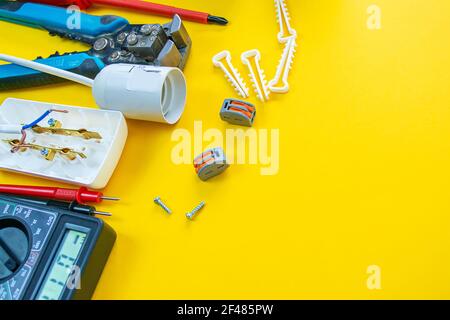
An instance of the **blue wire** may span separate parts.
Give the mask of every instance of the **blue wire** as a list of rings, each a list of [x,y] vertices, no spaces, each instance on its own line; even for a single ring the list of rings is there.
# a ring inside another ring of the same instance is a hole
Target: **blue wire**
[[[25,130],[31,128],[35,126],[40,122],[46,118],[52,111],[53,110],[47,110],[46,112],[37,119],[31,123],[23,126],[22,129],[23,130]]]

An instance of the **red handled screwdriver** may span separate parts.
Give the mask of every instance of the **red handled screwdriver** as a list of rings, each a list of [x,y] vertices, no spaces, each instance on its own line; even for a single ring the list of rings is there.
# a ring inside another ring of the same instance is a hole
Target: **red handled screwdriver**
[[[183,19],[206,24],[211,23],[222,25],[226,25],[229,21],[222,17],[214,16],[207,13],[184,9],[178,8],[172,6],[164,5],[138,0],[29,0],[27,1],[61,6],[76,5],[83,9],[87,8],[94,4],[98,4],[133,9],[163,16],[172,17],[177,14]]]
[[[76,201],[81,204],[86,203],[99,203],[103,200],[108,200],[117,201],[121,199],[117,198],[104,196],[102,192],[91,191],[84,187],[77,189],[72,189],[52,187],[32,186],[10,185],[0,184],[0,193],[10,194],[24,196],[44,198],[65,201]]]

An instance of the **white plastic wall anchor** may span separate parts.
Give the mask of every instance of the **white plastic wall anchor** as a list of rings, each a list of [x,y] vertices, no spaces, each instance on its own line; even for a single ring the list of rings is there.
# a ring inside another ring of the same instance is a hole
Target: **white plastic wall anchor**
[[[269,91],[266,79],[265,73],[262,69],[260,65],[261,55],[258,49],[254,49],[242,53],[241,58],[242,62],[247,66],[250,72],[249,76],[253,84],[253,86],[258,98],[263,102],[269,100],[270,91]],[[252,57],[254,60],[254,66],[251,61]]]
[[[275,4],[276,10],[277,20],[279,27],[278,39],[280,43],[287,43],[292,36],[297,36],[296,30],[292,27],[290,23],[291,19],[285,0],[275,0]],[[286,30],[285,28],[286,25]]]
[[[292,67],[293,61],[295,54],[297,45],[296,42],[296,36],[292,36],[285,45],[282,56],[278,65],[275,77],[270,81],[268,87],[271,92],[278,93],[286,93],[289,91],[289,87],[288,78]]]
[[[249,90],[241,76],[237,70],[233,65],[231,61],[231,55],[229,51],[225,50],[215,55],[212,60],[214,65],[219,68],[224,72],[225,76],[230,83],[238,94],[240,96],[243,98],[249,97]],[[223,61],[224,59],[226,63],[226,66]]]

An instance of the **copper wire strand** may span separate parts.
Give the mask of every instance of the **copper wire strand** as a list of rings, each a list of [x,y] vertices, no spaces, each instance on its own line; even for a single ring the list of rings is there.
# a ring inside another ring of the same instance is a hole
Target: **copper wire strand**
[[[21,147],[31,147],[30,145],[26,145],[25,143],[26,137],[26,129],[23,129],[21,130],[22,136],[18,145],[14,146],[11,150],[11,153],[15,153],[20,150]],[[70,112],[67,110],[49,109],[48,111],[53,112],[66,113]]]
[[[25,147],[26,134],[26,130],[22,129],[21,131],[22,135],[21,140],[20,138],[19,144],[15,146],[11,149],[11,153],[15,153],[20,150],[21,147]]]

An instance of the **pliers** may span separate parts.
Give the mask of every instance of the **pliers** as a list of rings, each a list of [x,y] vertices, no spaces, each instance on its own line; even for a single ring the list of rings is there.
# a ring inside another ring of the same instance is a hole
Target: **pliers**
[[[175,15],[171,22],[163,25],[157,24],[131,24],[124,18],[112,15],[96,16],[79,12],[72,12],[64,8],[33,3],[0,0],[0,20],[46,30],[51,34],[72,40],[83,42],[92,47],[86,51],[61,54],[57,52],[47,58],[36,58],[37,62],[83,75],[92,79],[108,64],[123,63],[176,67],[183,69],[189,54],[192,42],[179,16]],[[19,66],[10,64],[0,66],[0,90],[9,90],[58,83],[66,80]]]

